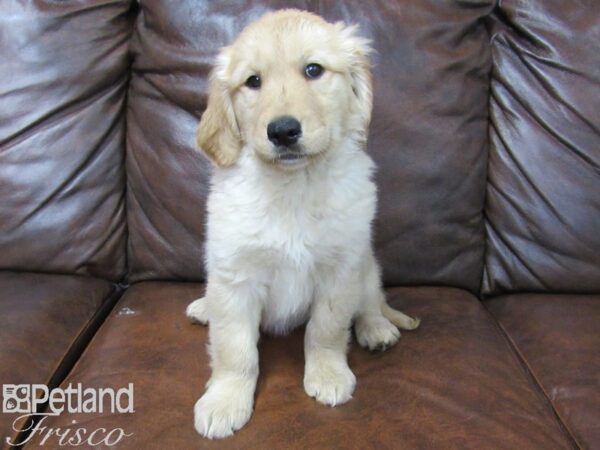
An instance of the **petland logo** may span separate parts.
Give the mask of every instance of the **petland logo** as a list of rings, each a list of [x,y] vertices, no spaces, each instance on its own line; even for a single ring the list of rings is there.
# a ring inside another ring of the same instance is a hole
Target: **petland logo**
[[[59,388],[49,389],[46,385],[40,384],[3,385],[3,393],[2,406],[3,413],[20,414],[13,422],[12,428],[15,432],[19,430],[19,424],[25,424],[30,419],[35,419],[25,431],[29,432],[21,441],[13,441],[8,436],[5,441],[11,446],[23,445],[33,439],[37,433],[41,438],[39,445],[54,443],[62,447],[87,445],[91,447],[100,446],[114,446],[134,433],[127,433],[121,428],[108,429],[100,428],[90,431],[83,427],[55,428],[46,427],[45,422],[48,416],[57,416],[64,412],[69,413],[119,413],[123,414],[134,413],[134,392],[133,383],[129,383],[127,387],[116,390],[112,388],[85,388],[79,383],[74,386],[70,384],[65,388]],[[42,408],[47,403],[46,412],[38,413]],[[74,425],[78,423],[74,419],[70,424]]]

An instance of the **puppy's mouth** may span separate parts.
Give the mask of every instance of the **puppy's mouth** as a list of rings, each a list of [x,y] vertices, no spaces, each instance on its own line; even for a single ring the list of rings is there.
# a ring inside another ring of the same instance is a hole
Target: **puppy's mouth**
[[[307,159],[307,155],[303,153],[294,151],[286,151],[282,152],[279,152],[275,158],[275,162],[286,165],[292,165],[300,162]]]
[[[295,165],[307,160],[309,155],[302,150],[299,146],[296,145],[292,146],[280,146],[275,149],[275,155],[273,161],[278,164],[289,166]]]

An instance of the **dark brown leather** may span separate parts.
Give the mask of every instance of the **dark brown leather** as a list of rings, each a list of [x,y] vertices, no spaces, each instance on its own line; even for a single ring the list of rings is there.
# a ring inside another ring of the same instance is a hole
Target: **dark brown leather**
[[[352,0],[341,2],[318,2],[318,12],[330,19],[360,23],[364,34],[372,39],[377,52],[374,56],[374,109],[370,132],[369,150],[378,166],[379,206],[375,222],[375,244],[382,266],[386,284],[391,286],[433,284],[451,285],[476,291],[480,285],[483,266],[483,207],[487,158],[488,90],[491,59],[488,34],[482,20],[493,9],[494,1],[450,2],[435,0],[420,0],[408,2],[383,0],[373,1]]]
[[[560,417],[582,449],[596,449],[600,447],[600,295],[588,296],[566,295],[531,295],[524,294],[497,298],[486,302],[486,305],[499,322],[556,409]]]
[[[491,11],[494,2],[441,2],[434,0],[407,2],[372,2],[256,1],[226,2],[198,1],[173,9],[167,1],[143,1],[132,46],[135,59],[129,99],[128,122],[128,222],[130,231],[129,254],[132,281],[156,278],[203,280],[204,204],[208,189],[209,163],[195,151],[195,129],[206,100],[206,78],[218,48],[232,41],[242,27],[269,9],[283,6],[310,9],[329,19],[361,24],[363,34],[372,38],[377,52],[374,58],[375,111],[371,130],[370,151],[379,166],[377,179],[380,189],[375,241],[387,284],[447,284],[478,290],[483,270],[483,209],[487,147],[488,74],[490,66],[489,36],[481,19]]]
[[[2,62],[0,68],[0,269],[87,274],[118,280],[125,274],[125,242],[124,103],[129,69],[128,46],[131,29],[129,16],[130,1],[91,0],[83,2],[2,2],[0,52]]]
[[[493,44],[494,66],[492,80],[489,175],[486,210],[487,222],[486,274],[484,284],[484,294],[526,290],[530,291],[600,293],[600,10],[595,3],[580,4],[555,0],[539,0],[527,1],[509,0],[500,2],[499,19],[495,25]]]
[[[100,306],[112,290],[112,285],[106,281],[76,276],[34,274],[28,273],[0,272],[0,386],[6,384],[20,384],[49,383],[71,347]],[[3,446],[6,436],[12,435],[12,423],[20,414],[4,414],[0,412],[0,441]]]
[[[442,284],[478,291],[483,274],[483,295],[525,290],[600,292],[600,115],[600,8],[555,0],[374,1],[260,0],[174,2],[143,0],[131,47],[134,59],[125,138],[124,105],[130,68],[131,0],[91,0],[83,2],[5,2],[0,18],[0,269],[78,273],[118,280],[126,273],[124,142],[127,138],[129,254],[132,279],[203,279],[204,210],[210,167],[194,147],[194,132],[206,101],[206,79],[216,52],[244,26],[268,10],[284,7],[306,8],[332,20],[361,23],[362,34],[374,40],[375,103],[369,150],[379,167],[380,204],[375,227],[375,244],[387,285]],[[600,447],[599,296],[522,295],[492,299],[486,304],[502,325],[518,355],[477,299],[463,290],[444,288],[390,288],[391,303],[424,319],[421,330],[404,335],[399,345],[385,354],[370,354],[354,345],[349,360],[359,380],[354,400],[336,409],[325,408],[303,394],[302,331],[286,338],[264,338],[261,343],[261,373],[254,414],[248,426],[227,441],[205,441],[192,429],[193,406],[209,376],[205,328],[189,324],[183,313],[188,302],[202,294],[202,284],[144,282],[131,287],[66,380],[92,387],[120,387],[135,383],[135,414],[63,415],[49,419],[45,426],[88,429],[121,427],[135,434],[118,447],[135,449],[196,448],[476,448],[547,449]],[[0,272],[0,383],[56,383],[74,361],[85,339],[112,289],[108,282],[82,277]],[[11,415],[0,414],[0,438],[10,433]],[[486,195],[488,132],[491,142]],[[52,438],[44,448],[58,448]]]
[[[135,414],[76,415],[63,414],[48,421],[47,426],[66,428],[83,425],[90,431],[100,427],[111,429],[118,427],[135,434],[118,444],[119,449],[255,448],[259,449],[308,448],[396,448],[485,449],[498,448],[525,449],[565,449],[570,447],[546,400],[528,377],[496,325],[477,299],[464,291],[446,288],[397,288],[387,292],[392,304],[423,319],[421,329],[404,333],[398,345],[386,353],[370,353],[353,343],[349,361],[359,381],[353,399],[347,404],[334,409],[323,406],[306,396],[303,390],[303,347],[301,330],[290,337],[263,338],[260,345],[261,373],[256,396],[256,408],[249,424],[231,438],[219,441],[203,440],[193,429],[193,405],[202,392],[210,372],[206,349],[207,327],[190,324],[184,315],[185,305],[202,294],[204,288],[198,284],[145,282],[131,287],[105,323],[65,383],[82,383],[86,386],[119,388],[134,382]],[[37,448],[38,439],[25,448]]]

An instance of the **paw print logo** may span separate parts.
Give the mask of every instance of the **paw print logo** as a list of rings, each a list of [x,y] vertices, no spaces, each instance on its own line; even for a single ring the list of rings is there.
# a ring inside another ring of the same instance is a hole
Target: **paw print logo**
[[[31,413],[31,387],[28,385],[12,385],[3,385],[3,413]]]

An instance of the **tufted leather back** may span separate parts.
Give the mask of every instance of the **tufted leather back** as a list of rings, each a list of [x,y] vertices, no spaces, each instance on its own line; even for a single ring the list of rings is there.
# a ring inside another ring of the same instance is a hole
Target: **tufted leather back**
[[[3,2],[0,22],[0,269],[87,274],[118,281],[126,274],[126,247],[124,146],[125,134],[124,111],[129,68],[128,48],[131,31],[130,2],[89,0],[85,2]]]
[[[287,1],[187,2],[176,9],[161,1],[144,1],[137,21],[133,42],[134,62],[128,108],[128,221],[130,229],[129,256],[131,279],[175,278],[195,280],[203,279],[204,204],[208,190],[209,162],[194,148],[194,132],[206,103],[207,77],[218,48],[230,43],[246,24],[269,10],[284,6],[308,9],[332,21],[360,23],[363,35],[372,39],[376,51],[374,73],[375,105],[368,150],[378,165],[379,209],[375,226],[375,244],[387,284],[445,284],[478,290],[483,269],[483,209],[487,155],[487,124],[488,78],[491,62],[488,34],[483,20],[492,10],[492,2],[461,3],[426,0],[407,2],[363,2],[358,0],[341,2]]]
[[[494,64],[491,81],[490,120],[491,142],[486,210],[487,224],[485,295],[511,291],[600,292],[600,8],[558,0],[502,1],[494,22],[492,43]]]
[[[131,282],[150,279],[204,280],[203,243],[210,163],[195,149],[194,132],[206,104],[208,74],[218,49],[232,41],[245,25],[269,10],[290,6],[313,11],[330,20],[361,24],[361,33],[374,41],[374,111],[368,150],[378,166],[379,205],[375,226],[375,245],[387,285],[452,285],[488,295],[512,291],[600,292],[600,9],[553,0],[513,1],[371,1],[261,0],[173,2],[142,0],[133,24],[131,1],[85,2],[8,2],[0,18],[1,40],[0,99],[0,269],[88,274],[117,281],[127,273]]]

